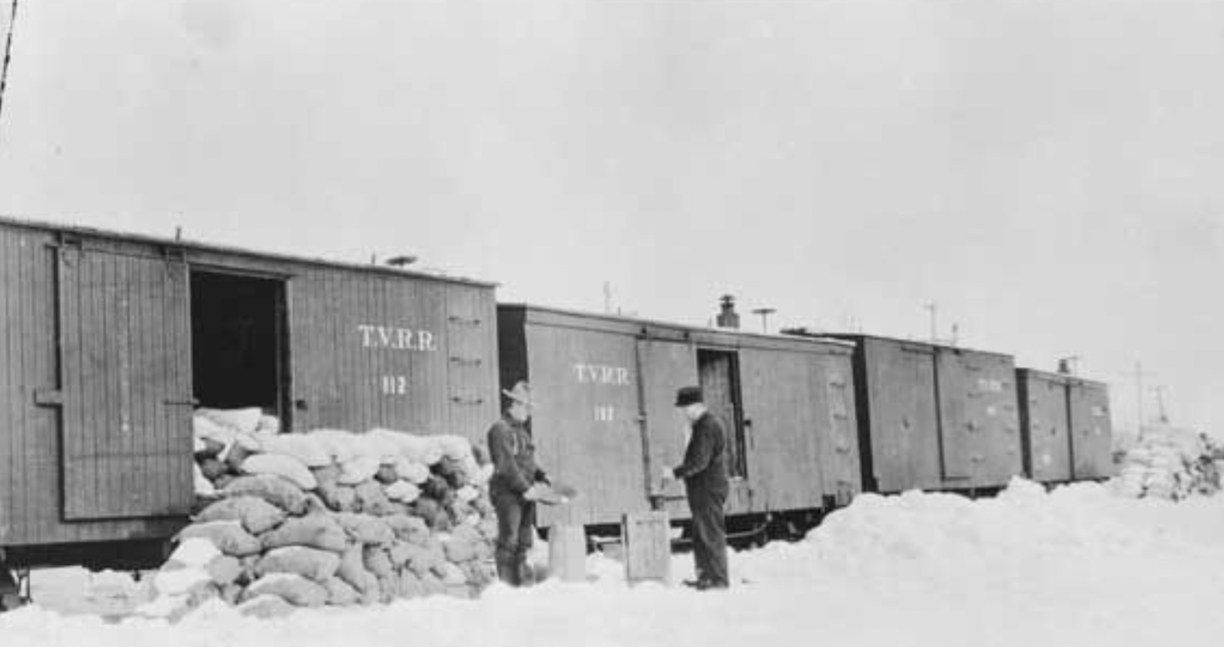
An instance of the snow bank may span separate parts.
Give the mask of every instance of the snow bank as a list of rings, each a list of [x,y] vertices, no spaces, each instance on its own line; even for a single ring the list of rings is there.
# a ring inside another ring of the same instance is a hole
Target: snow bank
[[[848,644],[869,646],[999,647],[1045,645],[1128,647],[1169,643],[1216,644],[1224,633],[1224,615],[1218,612],[1224,593],[1224,497],[1190,499],[1183,502],[1117,497],[1098,484],[1080,484],[1049,492],[1019,480],[994,500],[969,501],[953,495],[909,493],[893,497],[865,496],[830,517],[804,540],[731,555],[733,587],[729,592],[702,593],[650,584],[629,588],[623,583],[621,565],[597,555],[588,558],[588,584],[547,583],[521,591],[494,584],[477,601],[440,597],[395,602],[386,606],[302,610],[285,619],[252,619],[225,605],[206,604],[176,624],[136,617],[109,624],[98,616],[63,616],[43,604],[0,617],[4,647],[79,645],[304,647],[318,645],[400,646],[407,643],[435,645],[669,645]],[[675,556],[675,578],[691,577],[691,556]],[[538,562],[547,554],[542,546],[533,557]]]

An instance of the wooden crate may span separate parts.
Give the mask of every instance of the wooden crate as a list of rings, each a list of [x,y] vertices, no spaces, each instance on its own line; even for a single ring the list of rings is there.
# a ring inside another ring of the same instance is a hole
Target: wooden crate
[[[670,561],[671,561],[669,516],[665,510],[625,514],[622,520],[622,542],[625,554],[626,579],[631,584],[643,581],[657,581],[665,583],[670,582]]]

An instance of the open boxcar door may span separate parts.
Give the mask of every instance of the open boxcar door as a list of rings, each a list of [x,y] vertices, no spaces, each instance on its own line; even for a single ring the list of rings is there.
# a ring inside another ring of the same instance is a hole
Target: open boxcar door
[[[130,255],[90,249],[78,242],[59,247],[59,335],[61,351],[61,390],[52,396],[62,404],[62,448],[63,518],[73,520],[186,515],[193,499],[189,290],[187,264],[172,253],[164,257]]]

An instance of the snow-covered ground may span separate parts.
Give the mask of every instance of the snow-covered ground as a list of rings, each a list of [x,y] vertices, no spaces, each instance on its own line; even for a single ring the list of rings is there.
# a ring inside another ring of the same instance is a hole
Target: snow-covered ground
[[[304,647],[318,645],[400,646],[645,645],[937,645],[942,647],[1224,644],[1224,497],[1194,498],[1179,502],[1116,497],[1099,484],[1080,484],[1048,493],[1029,482],[1016,482],[996,499],[971,501],[952,495],[910,493],[893,497],[865,496],[830,517],[802,543],[778,543],[732,556],[732,575],[739,581],[730,592],[699,593],[678,587],[624,585],[619,563],[594,555],[589,560],[590,582],[578,584],[545,583],[523,591],[494,586],[477,601],[435,597],[373,608],[302,611],[282,620],[247,619],[220,605],[205,606],[177,624],[137,618],[113,619],[142,588],[117,574],[89,575],[77,570],[46,571],[35,578],[36,605],[0,617],[0,645],[7,647],[75,645]],[[691,556],[676,555],[674,577],[691,577]]]

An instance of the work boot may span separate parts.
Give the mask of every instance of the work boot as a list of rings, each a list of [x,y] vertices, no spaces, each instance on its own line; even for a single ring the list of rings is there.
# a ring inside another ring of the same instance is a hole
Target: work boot
[[[517,576],[519,585],[525,586],[529,586],[535,583],[535,579],[534,574],[527,562],[527,557],[525,552],[520,552],[515,554],[514,562],[514,566]]]
[[[513,587],[519,587],[523,582],[520,569],[514,554],[498,549],[495,554],[495,561],[498,578],[503,582]]]

